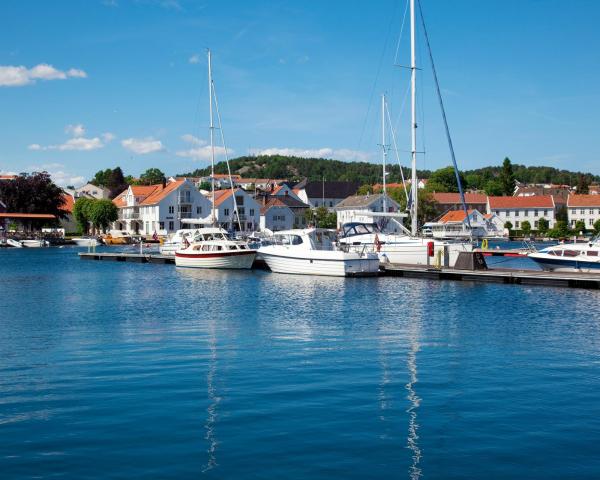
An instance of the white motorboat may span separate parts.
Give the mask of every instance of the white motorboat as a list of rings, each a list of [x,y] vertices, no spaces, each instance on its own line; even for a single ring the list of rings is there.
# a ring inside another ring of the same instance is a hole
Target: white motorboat
[[[23,247],[28,248],[36,248],[47,247],[51,245],[48,241],[41,239],[25,239],[19,241]]]
[[[600,234],[589,242],[583,243],[575,243],[561,244],[547,247],[541,250],[529,253],[528,257],[539,265],[542,269],[547,271],[570,272],[593,273],[600,273]]]
[[[20,241],[19,241],[9,238],[6,239],[6,244],[12,247],[17,248],[23,248],[23,246]]]
[[[349,251],[335,243],[335,234],[332,230],[310,228],[312,229],[297,229],[275,232],[272,240],[273,244],[261,247],[258,252],[271,271],[278,273],[337,276],[361,276],[376,275],[379,269],[379,259],[375,253],[364,251]]]
[[[76,237],[71,239],[74,242],[76,246],[81,247],[94,247],[99,245],[99,243],[97,239],[92,237]]]
[[[194,238],[198,234],[200,230],[197,228],[190,229],[181,229],[176,231],[176,232],[160,245],[159,250],[161,255],[174,256],[176,251],[182,248],[184,243],[184,239],[188,239],[188,242]]]
[[[345,245],[352,250],[359,251],[366,248],[369,252],[376,252],[382,264],[391,263],[419,265],[433,264],[439,258],[440,266],[454,266],[460,252],[470,252],[474,249],[472,243],[462,242],[451,242],[428,238],[414,237],[409,235],[385,233],[374,223],[370,224],[354,222],[342,225],[342,235],[338,243]]]
[[[231,239],[225,230],[220,228],[205,228],[200,230],[191,243],[184,237],[182,248],[175,252],[175,262],[176,266],[183,267],[227,269],[250,269],[256,256],[256,250],[249,248],[248,244],[244,241]]]

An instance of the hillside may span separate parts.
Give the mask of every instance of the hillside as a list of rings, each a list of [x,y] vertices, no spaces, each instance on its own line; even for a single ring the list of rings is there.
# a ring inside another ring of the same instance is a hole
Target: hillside
[[[243,156],[230,160],[232,173],[241,175],[245,177],[268,178],[285,178],[289,180],[300,180],[306,177],[310,180],[319,180],[324,179],[334,181],[357,181],[363,184],[370,184],[381,183],[381,165],[375,163],[357,162],[347,162],[318,158],[305,158],[288,156],[275,155],[271,156]],[[547,183],[576,185],[581,177],[585,177],[587,183],[600,182],[600,176],[582,172],[576,172],[548,167],[513,164],[512,168],[517,180],[524,183]],[[491,166],[462,172],[467,188],[478,189],[483,189],[489,181],[498,177],[502,168],[500,162],[498,166]],[[391,164],[388,168],[388,182],[399,182],[401,179],[399,166]],[[182,174],[180,176],[204,176],[210,174],[210,167]],[[227,167],[225,162],[219,162],[215,167],[216,173],[227,174]],[[419,178],[429,178],[433,172],[428,170],[421,170],[417,172]],[[404,174],[409,176],[409,170],[405,167]]]

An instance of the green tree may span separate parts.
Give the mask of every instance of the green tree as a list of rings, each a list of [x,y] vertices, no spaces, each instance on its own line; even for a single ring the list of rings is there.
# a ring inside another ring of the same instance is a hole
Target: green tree
[[[538,231],[540,234],[544,234],[548,232],[549,227],[549,223],[547,219],[543,218],[540,218],[539,222],[538,220]]]
[[[427,190],[433,192],[457,192],[459,191],[454,168],[451,165],[437,170],[432,173],[427,183]],[[461,185],[465,186],[466,182],[463,175],[459,173]]]
[[[140,183],[144,185],[152,185],[159,184],[166,180],[164,173],[160,169],[156,168],[150,168],[140,175]]]
[[[87,234],[88,232],[90,220],[90,205],[93,200],[85,197],[79,197],[75,202],[73,209],[73,216],[76,222],[80,233]]]
[[[499,177],[500,182],[502,186],[502,191],[503,195],[512,196],[514,192],[516,184],[515,176],[513,172],[512,164],[509,158],[507,156],[503,162],[502,166],[502,170]]]
[[[504,192],[502,184],[499,180],[493,179],[487,182],[484,189],[485,193],[490,196],[502,196]]]
[[[549,233],[550,236],[554,238],[563,237],[565,237],[569,235],[570,231],[569,232],[568,222],[564,220],[557,220],[555,226]]]
[[[207,181],[202,181],[199,187],[200,190],[210,191],[212,190],[212,186],[211,182]]]
[[[594,233],[596,234],[600,234],[600,219],[599,220],[595,220],[597,221],[593,224]]]
[[[308,209],[305,213],[305,218],[307,219],[307,223],[312,224],[320,228],[336,228],[337,224],[337,214],[334,212],[329,212],[326,207],[321,206],[315,209]]]
[[[510,231],[511,230],[513,229],[513,225],[510,221],[506,221],[504,224],[504,228]]]
[[[114,203],[111,200],[104,199],[100,200],[92,200],[88,208],[89,219],[96,229],[102,229],[104,232],[108,227],[110,223],[116,221],[118,218],[118,209]]]
[[[588,194],[589,192],[589,185],[590,183],[586,175],[580,174],[578,176],[577,190],[577,194]]]
[[[562,207],[557,208],[556,213],[556,218],[557,222],[560,221],[565,222],[568,226],[568,214],[567,207],[564,205],[560,206]]]
[[[585,222],[582,220],[577,220],[575,224],[575,228],[574,229],[576,234],[583,233],[585,233],[586,227]]]
[[[521,223],[521,230],[524,236],[529,236],[529,235],[531,232],[531,225],[529,221],[526,220]]]

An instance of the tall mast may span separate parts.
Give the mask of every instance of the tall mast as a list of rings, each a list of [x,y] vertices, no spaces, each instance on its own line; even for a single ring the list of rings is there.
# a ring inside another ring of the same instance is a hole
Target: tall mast
[[[385,121],[386,101],[385,92],[382,95],[382,103],[381,107],[382,111],[382,157],[383,179],[383,212],[387,212],[387,199],[386,176],[386,163],[387,159],[386,138],[386,126]]]
[[[211,53],[210,49],[207,50],[208,62],[208,72],[209,94],[209,108],[210,124],[209,128],[210,136],[211,158],[211,180],[212,202],[212,220],[213,226],[216,226],[215,203],[215,187],[214,168],[215,160],[214,137],[213,107],[213,89],[212,74]]]
[[[412,198],[411,221],[411,233],[413,236],[417,234],[418,223],[417,222],[417,214],[418,208],[417,204],[418,198],[417,193],[418,187],[417,182],[416,159],[416,147],[417,143],[416,138],[417,121],[416,116],[416,71],[415,18],[415,0],[410,0],[411,49],[411,151],[412,167],[411,188]]]

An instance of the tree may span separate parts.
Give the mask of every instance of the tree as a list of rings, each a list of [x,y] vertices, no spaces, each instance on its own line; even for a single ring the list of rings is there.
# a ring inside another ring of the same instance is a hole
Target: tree
[[[128,188],[128,184],[126,180],[120,167],[117,167],[110,172],[107,177],[105,187],[110,190],[109,198],[113,199],[117,196],[122,192]]]
[[[538,222],[538,232],[542,234],[548,233],[547,232],[549,228],[549,224],[548,220],[544,218],[540,218],[540,219]]]
[[[73,216],[76,222],[80,233],[87,235],[90,221],[90,214],[89,210],[92,199],[84,197],[79,197],[75,202],[73,209]]]
[[[212,186],[211,182],[207,181],[204,181],[200,183],[199,189],[202,190],[208,191],[212,191]]]
[[[487,182],[484,189],[485,193],[490,196],[499,196],[503,195],[504,192],[502,183],[498,180],[492,179]]]
[[[510,221],[506,221],[504,224],[504,228],[510,231],[511,230],[513,229],[513,225]]]
[[[305,216],[307,223],[312,224],[321,228],[336,228],[337,224],[337,214],[334,212],[329,212],[326,207],[321,206],[315,209],[307,209]]]
[[[560,206],[562,207],[557,208],[556,215],[556,220],[565,222],[568,226],[568,214],[567,207],[564,205]]]
[[[600,219],[598,220],[596,220],[596,221],[593,225],[595,235],[596,234],[600,234]]]
[[[581,233],[585,233],[586,227],[585,222],[582,220],[577,220],[575,224],[575,228],[574,229],[576,234]]]
[[[427,191],[444,192],[457,192],[459,191],[454,168],[451,165],[437,170],[432,173],[427,183]],[[460,181],[462,186],[466,186],[466,182],[462,174],[459,172]]]
[[[553,237],[554,238],[565,237],[569,235],[569,229],[567,221],[561,220],[557,220],[557,221],[554,228],[553,229],[549,231],[549,236]]]
[[[577,190],[577,194],[588,194],[589,192],[589,182],[586,176],[582,174],[581,173],[578,177]]]
[[[91,221],[95,228],[104,230],[104,232],[110,223],[116,221],[118,218],[118,210],[115,204],[111,200],[103,199],[101,200],[91,200],[91,201],[88,207],[89,220]]]
[[[516,183],[515,177],[510,159],[507,157],[503,160],[502,170],[499,177],[500,182],[502,186],[502,192],[504,195],[511,196],[514,194]]]
[[[524,236],[529,236],[529,235],[531,232],[531,225],[529,221],[526,220],[521,223],[521,230]]]
[[[150,168],[140,175],[140,183],[144,185],[151,185],[163,183],[166,179],[164,173],[160,169],[156,168]]]

